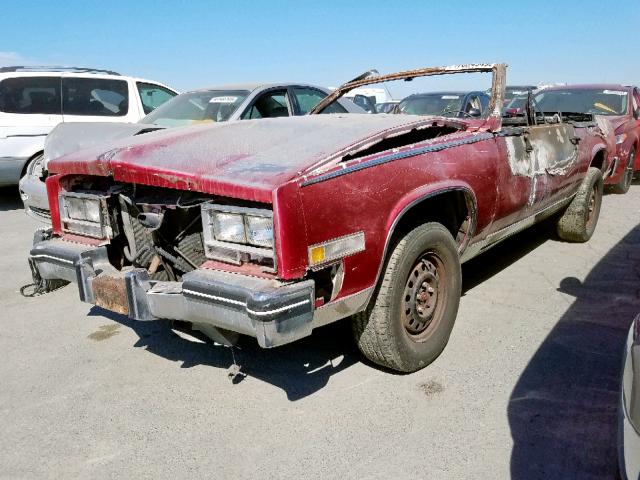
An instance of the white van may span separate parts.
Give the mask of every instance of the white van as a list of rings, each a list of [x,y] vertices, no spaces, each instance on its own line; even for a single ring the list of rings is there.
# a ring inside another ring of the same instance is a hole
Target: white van
[[[20,178],[25,174],[30,163],[41,158],[46,135],[60,122],[105,122],[136,122],[157,107],[177,94],[175,90],[156,82],[121,75],[116,72],[86,68],[66,67],[1,67],[0,72],[0,186],[17,185]]]

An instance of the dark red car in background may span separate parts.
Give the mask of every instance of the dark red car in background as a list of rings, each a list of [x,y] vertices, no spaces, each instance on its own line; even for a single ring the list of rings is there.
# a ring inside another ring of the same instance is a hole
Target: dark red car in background
[[[640,148],[640,91],[638,87],[613,84],[581,84],[546,88],[535,95],[536,104],[543,112],[558,111],[566,112],[589,113],[605,117],[611,124],[615,134],[617,162],[611,175],[605,180],[605,184],[613,186],[614,191],[625,194],[629,189],[635,172],[640,170],[640,159],[638,155]]]

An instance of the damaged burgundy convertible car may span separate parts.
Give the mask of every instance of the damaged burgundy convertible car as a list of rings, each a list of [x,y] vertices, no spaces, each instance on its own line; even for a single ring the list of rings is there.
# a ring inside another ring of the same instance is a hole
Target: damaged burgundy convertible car
[[[506,68],[502,63],[430,68],[356,79],[320,101],[310,116],[184,127],[115,142],[107,149],[83,150],[51,161],[46,185],[52,212],[52,230],[37,233],[30,257],[35,280],[42,288],[55,279],[76,282],[81,300],[145,321],[161,318],[185,321],[216,338],[235,332],[256,337],[261,347],[274,347],[308,336],[314,328],[351,316],[356,344],[371,361],[401,371],[414,371],[432,362],[445,347],[456,318],[461,292],[461,263],[542,219],[557,213],[557,232],[564,240],[584,242],[590,238],[598,221],[604,173],[610,166],[604,137],[591,117],[546,117],[529,108],[526,117],[503,125],[501,116]],[[483,118],[452,118],[405,115],[318,114],[351,89],[385,81],[470,72],[492,73],[491,100]]]

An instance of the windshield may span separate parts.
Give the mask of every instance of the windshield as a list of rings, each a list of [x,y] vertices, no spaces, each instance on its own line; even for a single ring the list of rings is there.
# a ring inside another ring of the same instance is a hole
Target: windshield
[[[627,92],[619,90],[599,89],[564,89],[562,90],[550,90],[544,91],[536,95],[535,99],[541,111],[548,112],[565,112],[584,113],[602,115],[626,115],[628,100]]]
[[[444,116],[451,115],[456,116],[461,112],[462,108],[463,95],[453,94],[431,94],[427,95],[416,95],[410,96],[401,101],[399,108],[400,112],[405,114],[426,115],[435,115]]]
[[[506,109],[516,109],[520,110],[525,108],[528,96],[524,95],[526,96],[521,96],[515,97],[507,104]]]
[[[526,96],[530,90],[534,88],[526,87],[511,87],[507,86],[505,92],[505,103],[517,97],[522,96]]]
[[[184,126],[198,123],[217,122],[227,121],[249,94],[251,92],[244,90],[217,90],[213,91],[203,91],[187,93],[179,95],[159,107],[141,120],[140,123],[154,124],[169,127]]]

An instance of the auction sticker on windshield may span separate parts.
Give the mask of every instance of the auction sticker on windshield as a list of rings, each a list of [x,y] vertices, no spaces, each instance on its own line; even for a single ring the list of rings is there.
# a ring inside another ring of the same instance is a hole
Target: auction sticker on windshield
[[[214,97],[209,100],[209,103],[233,103],[237,101],[238,97],[234,96],[221,96],[217,97]]]

